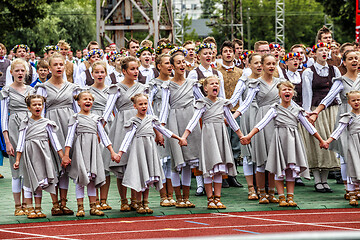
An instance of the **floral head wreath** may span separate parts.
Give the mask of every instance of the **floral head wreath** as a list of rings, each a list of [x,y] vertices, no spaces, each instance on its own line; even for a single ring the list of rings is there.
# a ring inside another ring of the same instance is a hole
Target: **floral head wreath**
[[[316,52],[317,49],[323,47],[327,47],[329,50],[330,46],[330,45],[326,43],[322,42],[318,43],[317,44],[313,46],[312,51],[315,52]]]
[[[186,58],[186,55],[187,57],[188,52],[185,48],[181,47],[177,47],[173,48],[171,51],[170,50],[168,54],[171,56],[175,53],[178,52],[182,52]]]
[[[142,47],[136,52],[136,56],[139,57],[141,57],[139,56],[143,53],[141,52],[148,51],[152,54],[153,52],[154,54],[154,49],[150,47]]]
[[[118,52],[117,52],[109,57],[109,59],[111,62],[115,62],[117,58],[121,57],[125,57],[127,56],[126,52],[122,51]]]
[[[283,58],[283,61],[286,61],[294,57],[298,57],[301,55],[298,53],[290,53],[286,54]]]
[[[174,47],[171,43],[167,43],[167,44],[164,43],[160,45],[156,48],[156,54],[158,54],[158,55],[162,53],[160,52],[164,49],[173,49]]]
[[[281,50],[281,46],[278,44],[269,44],[269,48],[271,49],[278,48],[276,49],[280,48]]]
[[[107,53],[106,52],[105,56],[107,60],[110,60],[111,57],[117,54],[117,51],[111,51]]]
[[[90,59],[90,57],[96,54],[99,54],[100,58],[104,55],[103,54],[99,49],[96,49],[89,51],[85,58],[86,60]]]
[[[256,52],[252,51],[248,51],[246,52],[245,52],[240,56],[241,60],[245,59],[250,55]]]
[[[200,44],[200,45],[196,47],[195,52],[197,54],[203,49],[208,48],[212,50],[213,50],[213,45],[209,43],[204,43]]]
[[[28,46],[24,44],[20,44],[15,46],[14,46],[12,50],[15,54],[18,48],[24,48],[26,51],[27,52],[30,50]]]
[[[59,47],[56,45],[48,45],[43,48],[43,52],[47,53],[47,52],[51,50],[58,51],[59,51]]]

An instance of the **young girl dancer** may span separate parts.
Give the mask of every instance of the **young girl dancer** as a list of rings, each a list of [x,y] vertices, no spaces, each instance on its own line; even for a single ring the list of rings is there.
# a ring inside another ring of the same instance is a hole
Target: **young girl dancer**
[[[327,148],[332,141],[339,139],[340,135],[344,132],[344,138],[342,138],[346,140],[346,145],[343,145],[343,153],[346,158],[347,172],[347,189],[349,192],[349,204],[357,207],[358,203],[355,191],[355,184],[359,185],[360,179],[360,168],[359,159],[360,155],[359,148],[360,109],[360,91],[356,90],[352,90],[346,94],[348,99],[348,103],[352,108],[351,112],[344,113],[340,115],[339,125],[334,131],[326,142],[327,144]]]
[[[261,63],[264,71],[262,77],[260,78],[249,81],[248,86],[248,94],[242,105],[235,111],[234,118],[235,118],[244,113],[250,105],[254,98],[255,100],[257,110],[251,118],[256,120],[254,122],[259,122],[270,108],[272,104],[279,102],[279,95],[276,87],[279,82],[280,84],[280,79],[273,77],[276,66],[276,61],[275,57],[269,54],[267,54],[261,57]],[[265,167],[271,141],[272,140],[274,125],[273,123],[269,123],[264,130],[255,136],[252,146],[251,153],[252,161],[256,163],[257,167],[256,172],[256,180],[260,193],[259,204],[278,203],[278,200],[274,197],[275,189],[274,174],[269,172],[269,196],[266,195],[265,188]]]
[[[228,133],[226,126],[224,122],[224,117],[226,118],[230,126],[240,139],[243,136],[237,123],[232,116],[231,111],[232,106],[230,101],[220,98],[218,96],[220,89],[220,80],[215,76],[211,76],[204,79],[203,84],[205,93],[207,93],[207,97],[197,100],[195,104],[195,113],[187,126],[183,136],[185,140],[198,124],[201,117],[203,121],[201,134],[200,161],[200,169],[203,173],[206,193],[208,200],[208,209],[224,209],[227,207],[220,202],[221,194],[222,175],[227,174],[231,176],[236,176],[237,173],[235,165]],[[214,182],[214,196],[213,193],[213,189],[212,182]]]
[[[119,156],[114,151],[110,141],[103,127],[101,117],[92,113],[91,110],[94,100],[93,95],[88,91],[84,91],[73,97],[80,106],[80,112],[72,116],[69,121],[68,135],[67,136],[65,146],[65,153],[62,159],[62,166],[67,167],[71,162],[71,167],[69,171],[69,176],[73,179],[76,184],[76,193],[78,208],[77,217],[84,217],[85,215],[83,203],[84,193],[84,188],[86,185],[90,204],[90,214],[101,216],[105,214],[103,212],[96,208],[96,189],[106,183],[104,166],[101,154],[101,150],[98,141],[98,136],[111,154],[111,160],[119,162],[120,160]],[[69,158],[70,150],[73,145],[72,158]]]
[[[141,93],[136,95],[131,98],[137,111],[136,116],[131,118],[124,126],[127,132],[119,150],[120,157],[126,152],[130,144],[131,144],[128,163],[124,176],[122,184],[136,191],[137,193],[137,212],[142,214],[147,213],[153,213],[153,210],[149,208],[148,204],[149,186],[154,185],[158,192],[163,186],[164,175],[161,166],[161,162],[158,156],[154,138],[154,129],[156,129],[167,137],[177,139],[181,145],[186,145],[186,141],[185,141],[162,126],[156,116],[146,114],[148,106],[148,97]],[[142,196],[144,200],[140,200]]]
[[[105,62],[101,61],[98,61],[93,64],[92,69],[92,75],[94,79],[94,83],[88,89],[94,97],[95,100],[91,109],[91,112],[99,116],[103,115],[107,101],[109,91],[109,87],[105,85],[105,80],[107,73],[107,68]],[[97,207],[101,210],[111,210],[112,208],[108,205],[107,201],[110,184],[110,175],[109,171],[105,169],[106,183],[100,187],[100,202],[98,192],[97,190],[97,196],[96,203]],[[106,133],[109,134],[111,124],[113,120],[113,116],[111,115],[107,123],[104,128]],[[103,144],[99,147],[103,148]],[[104,160],[104,164],[108,161]]]
[[[186,128],[186,124],[195,111],[192,105],[194,98],[199,98],[203,97],[197,84],[198,80],[194,80],[184,77],[185,67],[185,62],[184,53],[180,52],[177,52],[169,58],[175,73],[174,78],[162,84],[162,106],[160,116],[160,122],[163,124],[167,124],[169,130],[178,135],[184,132]],[[171,179],[175,192],[177,201],[175,206],[180,208],[191,207],[196,207],[189,199],[191,178],[191,168],[198,166],[199,160],[200,129],[198,125],[194,130],[195,133],[190,136],[189,141],[190,143],[188,147],[184,148],[180,147],[175,140],[169,138],[172,160],[172,168]],[[183,194],[181,193],[180,178],[180,174],[181,172]]]
[[[58,182],[57,175],[51,153],[49,141],[60,157],[63,157],[63,151],[55,133],[54,133],[57,129],[56,123],[41,116],[45,100],[41,95],[30,95],[25,98],[25,100],[27,107],[31,113],[31,117],[26,117],[21,123],[19,129],[20,132],[16,152],[17,150],[16,161],[14,165],[14,169],[18,169],[20,164],[20,160],[23,155],[24,166],[25,164],[24,175],[24,196],[28,210],[28,218],[32,219],[37,218],[43,218],[47,216],[41,211],[42,189],[50,193],[53,202],[57,202],[56,190],[55,186]],[[32,197],[33,193],[35,198],[35,209],[33,208]]]
[[[294,195],[295,177],[298,177],[301,172],[305,178],[310,179],[306,157],[306,154],[302,138],[298,131],[298,121],[302,124],[309,133],[319,140],[320,144],[320,147],[324,147],[325,143],[314,127],[309,123],[305,116],[305,111],[300,107],[294,104],[290,104],[294,95],[294,86],[291,82],[287,81],[278,84],[277,86],[281,102],[280,104],[277,103],[273,104],[262,120],[254,127],[250,133],[241,139],[241,144],[248,144],[253,136],[265,127],[273,118],[275,123],[272,140],[270,145],[265,169],[271,173],[275,174],[276,186],[279,196],[279,206],[284,207],[288,206],[292,207],[297,206],[293,199]],[[284,190],[284,177],[286,181],[287,199],[285,199]]]
[[[162,96],[161,97],[162,89],[162,85],[165,82],[170,80],[172,69],[170,62],[170,55],[162,54],[157,56],[155,60],[156,67],[159,71],[159,77],[152,79],[149,83],[151,91],[150,90],[149,102],[153,104],[153,110],[155,115],[158,116],[160,115]],[[170,206],[174,206],[175,202],[173,198],[173,189],[171,179],[171,166],[170,147],[169,142],[166,138],[164,141],[164,146],[159,146],[157,149],[165,176],[165,178],[163,181],[163,188],[160,189],[160,205],[164,207]]]
[[[36,85],[35,89],[37,89],[37,94],[41,95],[47,99],[46,103],[44,103],[45,117],[55,122],[59,129],[56,134],[63,149],[64,149],[68,128],[68,123],[74,112],[79,112],[79,107],[73,97],[80,92],[80,87],[77,85],[63,80],[63,76],[65,61],[61,54],[56,53],[51,57],[49,59],[49,66],[52,76],[47,82]],[[60,209],[58,203],[53,202],[52,215],[74,215],[73,211],[66,206],[67,198],[67,194],[69,182],[69,178],[67,173],[61,166],[61,160],[54,151],[55,167],[59,175],[59,182],[58,186],[60,190],[60,198],[61,204]]]
[[[346,69],[346,74],[340,77],[332,79],[333,85],[328,93],[325,98],[323,98],[319,105],[313,112],[318,114],[331,105],[331,103],[335,100],[337,96],[340,96],[341,101],[336,118],[336,122],[338,122],[342,114],[347,113],[351,111],[351,107],[348,103],[346,94],[352,90],[360,90],[360,78],[357,78],[358,71],[358,64],[359,62],[357,53],[353,50],[344,52],[342,59],[343,63]],[[344,151],[344,146],[348,146],[347,139],[347,133],[340,135],[339,140],[334,142],[330,145],[330,150],[333,150],[340,154],[341,172],[342,178],[346,187],[347,176],[346,173],[346,161],[347,155]],[[347,199],[349,198],[348,189],[345,198]],[[346,128],[344,131],[347,132]]]
[[[33,93],[33,88],[24,84],[24,80],[27,73],[25,60],[17,59],[12,62],[10,68],[10,72],[14,80],[9,86],[4,86],[0,93],[1,105],[1,124],[6,145],[6,151],[9,156],[10,166],[14,165],[15,161],[15,152],[19,135],[19,127],[22,120],[27,117],[28,111],[25,102],[25,97],[28,95]],[[23,163],[21,163],[19,169],[14,169],[11,167],[12,181],[12,190],[15,203],[15,216],[25,215],[25,210],[21,205],[21,192],[23,168]]]
[[[309,67],[304,71],[302,76],[303,80],[302,84],[303,108],[308,112],[314,111],[321,103],[322,99],[327,95],[333,85],[332,80],[335,76],[340,78],[341,74],[337,67],[329,65],[327,63],[329,52],[329,48],[328,44],[321,42],[313,47],[313,51],[316,55],[316,61],[313,66]],[[313,171],[315,186],[314,184],[315,191],[324,193],[332,191],[327,182],[329,170],[338,168],[339,166],[338,161],[334,152],[319,149],[315,147],[317,144],[313,138],[309,135],[305,133],[304,137],[309,167]],[[315,127],[323,137],[328,138],[332,132],[336,121],[336,117],[338,109],[338,103],[333,101],[320,115],[315,112],[309,117],[309,121],[313,124],[316,120]]]
[[[148,86],[137,82],[136,81],[138,77],[139,69],[139,63],[135,57],[125,57],[122,61],[121,68],[124,75],[124,80],[116,85],[112,85],[109,89],[109,94],[103,117],[106,122],[109,120],[115,106],[117,111],[115,118],[110,128],[109,138],[113,144],[113,148],[117,150],[124,138],[126,132],[125,132],[123,127],[126,121],[127,121],[132,117],[136,115],[136,109],[134,109],[130,98],[138,93],[148,93]],[[111,171],[116,175],[119,193],[121,198],[121,207],[120,211],[131,211],[126,197],[127,188],[122,185],[122,180],[127,161],[128,153],[123,156],[120,163],[112,162],[110,164],[110,157],[107,151],[104,151],[103,156],[104,160],[108,161],[105,165],[105,169]],[[134,191],[132,191],[131,200],[132,200],[131,207],[132,210],[136,210],[136,197]],[[152,113],[150,105],[149,107],[149,113]]]

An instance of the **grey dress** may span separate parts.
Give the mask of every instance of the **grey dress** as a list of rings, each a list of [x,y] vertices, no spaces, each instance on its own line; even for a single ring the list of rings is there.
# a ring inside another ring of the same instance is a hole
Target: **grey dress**
[[[17,143],[19,135],[19,127],[22,120],[30,114],[26,105],[25,100],[26,96],[34,93],[34,89],[30,86],[26,86],[26,89],[24,93],[19,92],[10,86],[5,86],[0,93],[0,100],[8,98],[9,102],[8,103],[8,110],[9,114],[8,121],[8,131],[9,139],[15,151],[17,146]],[[20,162],[19,170],[14,170],[12,166],[13,166],[16,160],[16,156],[10,156],[9,154],[9,159],[11,168],[12,178],[20,178],[23,174],[23,169],[24,167],[22,159]]]
[[[200,161],[199,168],[203,173],[204,177],[210,177],[219,173],[224,174],[228,174],[231,176],[236,176],[237,174],[233,156],[232,149],[228,133],[228,131],[224,122],[224,106],[229,106],[231,109],[231,104],[228,100],[220,98],[215,102],[213,102],[207,98],[203,98],[196,101],[195,108],[199,110],[205,107],[206,109],[202,116],[203,123],[201,133],[201,138]],[[191,135],[195,133],[192,131]]]
[[[310,179],[310,175],[308,169],[308,165],[306,156],[306,152],[302,138],[298,130],[298,124],[299,120],[298,117],[300,112],[306,112],[302,108],[295,104],[285,108],[279,104],[274,104],[273,107],[276,110],[277,114],[274,119],[275,129],[273,129],[273,135],[269,149],[266,165],[266,170],[279,176],[285,176],[285,170],[289,168],[293,171],[293,176],[298,176],[301,172],[303,177]]]
[[[95,185],[97,188],[103,185],[106,181],[105,176],[104,166],[101,153],[102,153],[99,142],[97,134],[98,133],[97,124],[101,117],[97,115],[93,114],[88,115],[78,114],[74,114],[69,121],[69,127],[77,123],[75,135],[72,146],[72,156],[71,167],[69,173],[69,177],[74,180],[74,182],[82,186],[87,186],[90,182],[90,180],[94,181]]]
[[[194,109],[193,105],[194,101],[193,86],[199,82],[197,80],[187,79],[181,86],[172,81],[167,81],[162,84],[162,89],[168,89],[170,93],[169,102],[170,108],[167,123],[168,129],[178,136],[182,136],[186,129],[187,125],[194,113]],[[200,128],[198,124],[186,141],[188,141],[188,147],[180,147],[177,140],[169,139],[170,145],[173,171],[181,171],[182,167],[189,165],[192,167],[197,167],[199,163],[199,159],[200,153],[199,154],[201,135]]]
[[[254,122],[259,122],[265,115],[274,103],[278,103],[280,99],[278,93],[277,84],[282,81],[278,78],[273,78],[273,83],[270,85],[260,78],[259,79],[251,80],[249,82],[249,87],[255,88],[258,86],[260,90],[256,95],[255,99],[257,107],[258,108],[255,114],[256,115],[251,117],[256,120]],[[271,122],[260,132],[254,136],[251,152],[252,159],[259,167],[265,165],[268,155],[268,153],[274,131],[274,124],[275,123]],[[251,121],[249,125],[254,125]]]
[[[161,109],[162,97],[162,85],[165,81],[160,80],[160,79],[155,78],[151,80],[148,83],[150,87],[150,102],[152,102],[153,106],[154,115],[158,117],[159,117]],[[157,150],[162,164],[166,164],[170,159],[171,157],[169,140],[166,138],[164,138],[164,146],[166,147],[161,146],[157,146]]]
[[[353,182],[358,183],[360,182],[360,117],[351,112],[341,114],[340,118],[339,123],[349,124],[342,134],[343,138],[346,138],[347,145],[343,145],[343,149],[345,154],[347,167],[347,175]]]
[[[125,123],[124,129],[127,131],[131,130],[135,124],[137,127],[134,137],[128,150],[128,160],[122,183],[125,186],[133,189],[138,192],[146,190],[150,186],[152,185],[159,191],[163,186],[162,182],[165,177],[161,166],[161,162],[158,156],[156,143],[154,137],[153,122],[160,124],[156,116],[148,115],[143,120],[137,117],[133,117]]]
[[[54,166],[54,162],[52,156],[48,132],[47,133],[46,126],[51,125],[54,132],[58,131],[55,122],[45,118],[42,118],[36,121],[27,117],[21,123],[19,131],[24,130],[26,127],[25,143],[23,147],[23,152],[22,156],[25,164],[24,179],[24,187],[28,188],[33,193],[40,187],[49,193],[56,194],[56,190],[55,187],[58,182],[57,173]]]
[[[131,97],[138,93],[148,93],[148,86],[137,82],[130,88],[122,83],[113,84],[109,89],[109,95],[113,94],[117,94],[118,91],[120,91],[120,96],[116,100],[115,105],[117,112],[114,120],[112,124],[110,129],[109,138],[113,145],[112,145],[115,152],[119,152],[118,151],[126,133],[124,129],[124,125],[130,118],[136,116],[137,110],[133,107],[133,103],[130,101]],[[103,156],[105,163],[105,169],[109,170],[115,174],[118,178],[122,178],[124,173],[127,162],[128,156],[130,152],[123,154],[120,164],[113,161],[110,161],[111,157],[109,151],[105,150],[104,149]]]
[[[42,84],[38,84],[34,87],[37,89],[37,93],[46,97],[45,110],[45,117],[55,122],[58,127],[58,131],[56,132],[59,142],[64,150],[67,135],[68,131],[68,127],[69,119],[74,115],[74,111],[75,105],[73,95],[80,91],[80,86],[66,81],[64,81],[60,89],[56,87],[48,81]],[[55,162],[55,167],[60,175],[62,171],[61,163],[61,159],[56,152],[52,151]]]

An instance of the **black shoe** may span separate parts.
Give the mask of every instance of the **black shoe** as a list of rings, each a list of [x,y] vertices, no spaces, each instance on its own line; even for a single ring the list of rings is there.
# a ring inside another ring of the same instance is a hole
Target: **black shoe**
[[[237,178],[232,176],[228,176],[228,180],[227,178],[230,187],[237,187],[242,188],[243,186],[242,184],[238,182]]]
[[[230,186],[227,180],[228,179],[222,179],[222,188],[229,188]]]
[[[205,195],[204,188],[203,186],[201,186],[197,187],[197,189],[195,195],[196,196],[201,196]]]
[[[302,180],[301,178],[296,178],[295,181],[295,185],[298,186],[305,186],[305,185]]]
[[[321,186],[323,186],[322,183],[318,183],[314,185],[315,189],[316,192],[325,193],[326,191],[324,187],[322,188],[320,188],[316,187],[320,185]]]
[[[323,182],[325,183],[322,183],[325,190],[325,192],[330,193],[334,192],[333,191],[330,187],[327,182]]]

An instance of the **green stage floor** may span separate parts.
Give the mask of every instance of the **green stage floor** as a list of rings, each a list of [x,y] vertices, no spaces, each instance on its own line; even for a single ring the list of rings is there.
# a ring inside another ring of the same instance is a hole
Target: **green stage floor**
[[[42,205],[43,211],[47,216],[47,218],[34,220],[30,220],[25,216],[14,217],[14,204],[11,189],[11,176],[9,163],[7,159],[4,159],[4,166],[0,166],[0,173],[6,177],[0,180],[0,192],[1,196],[0,215],[0,224],[5,224],[26,223],[35,221],[39,222],[73,220],[104,218],[114,218],[144,216],[133,212],[123,213],[119,211],[120,207],[120,198],[117,189],[116,180],[112,175],[108,201],[113,210],[105,211],[105,216],[101,217],[91,216],[89,214],[88,200],[85,201],[86,216],[83,218],[78,218],[74,216],[64,216],[52,217],[50,211],[52,206],[50,196],[47,192],[43,191],[43,201]],[[305,181],[305,187],[295,187],[295,200],[298,204],[297,209],[318,209],[341,208],[351,208],[347,200],[344,200],[344,186],[340,184],[336,184],[334,179],[329,179],[329,184],[334,191],[333,193],[318,193],[314,191],[313,181]],[[224,210],[217,210],[220,212],[234,212],[257,211],[285,210],[294,208],[281,208],[276,204],[259,205],[257,201],[251,201],[247,200],[247,188],[245,179],[241,167],[239,167],[239,174],[237,178],[244,186],[244,188],[226,188],[222,190],[222,201],[228,208]],[[190,200],[196,205],[196,208],[186,209],[180,209],[173,207],[160,207],[159,202],[159,193],[151,188],[149,198],[150,206],[154,211],[154,215],[172,215],[183,214],[206,213],[215,212],[206,208],[207,204],[206,196],[199,197],[195,196],[196,184],[195,178],[193,178]],[[77,208],[75,193],[75,184],[70,181],[70,186],[68,198],[68,206],[76,212]],[[130,197],[130,191],[128,191],[128,197]]]

